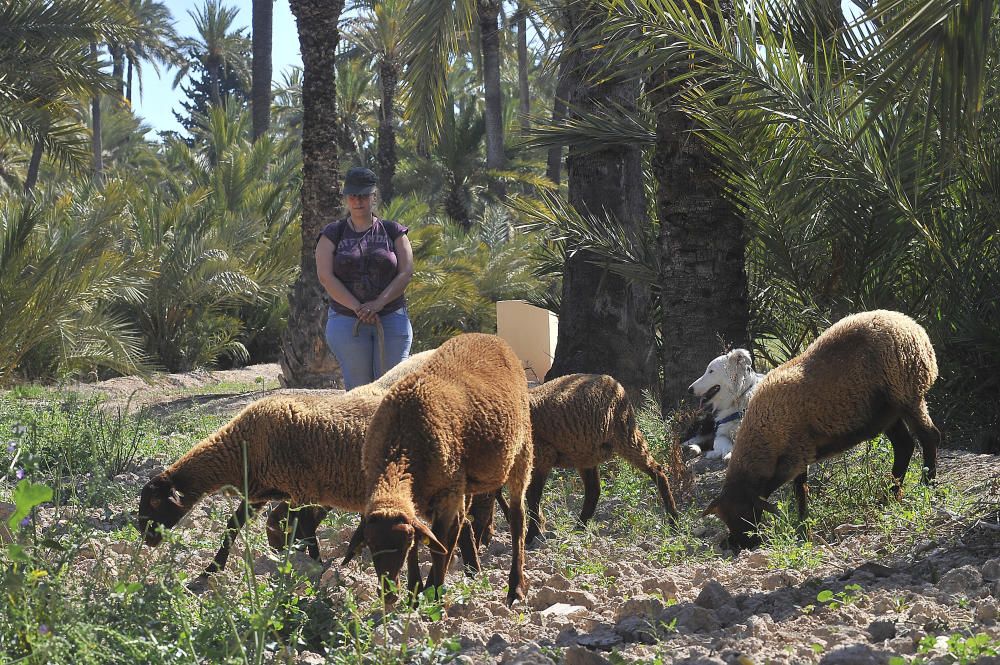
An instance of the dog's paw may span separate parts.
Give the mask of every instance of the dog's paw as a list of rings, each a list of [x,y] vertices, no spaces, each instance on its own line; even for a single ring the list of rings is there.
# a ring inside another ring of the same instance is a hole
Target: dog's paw
[[[727,437],[716,437],[714,441],[713,449],[704,455],[705,457],[711,459],[724,459],[728,460],[733,449],[733,444]]]

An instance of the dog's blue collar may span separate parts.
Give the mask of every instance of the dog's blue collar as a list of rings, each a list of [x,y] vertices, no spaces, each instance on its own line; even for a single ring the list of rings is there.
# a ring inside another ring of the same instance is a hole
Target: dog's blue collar
[[[742,419],[744,412],[742,411],[737,411],[720,420],[717,420],[715,424],[716,431],[720,425]]]

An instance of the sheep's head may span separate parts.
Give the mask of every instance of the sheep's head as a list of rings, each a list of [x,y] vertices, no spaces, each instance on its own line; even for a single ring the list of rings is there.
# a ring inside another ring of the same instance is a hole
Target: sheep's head
[[[445,555],[447,551],[426,525],[416,518],[411,519],[401,515],[390,516],[370,515],[364,518],[352,536],[343,565],[352,560],[366,545],[370,551],[377,575],[382,582],[386,602],[390,604],[395,602],[396,598],[390,587],[390,582],[398,589],[399,583],[399,574],[411,548],[415,546],[418,538],[434,552]]]
[[[729,534],[726,543],[736,554],[744,549],[754,549],[762,543],[757,531],[765,512],[777,513],[776,507],[761,497],[749,493],[733,491],[725,487],[720,495],[714,499],[704,511],[703,515],[715,514],[728,526]]]
[[[136,527],[138,531],[142,534],[147,545],[153,547],[157,546],[162,540],[162,535],[157,527],[172,528],[189,511],[190,507],[185,505],[183,497],[171,479],[164,474],[160,474],[149,481],[141,490]]]

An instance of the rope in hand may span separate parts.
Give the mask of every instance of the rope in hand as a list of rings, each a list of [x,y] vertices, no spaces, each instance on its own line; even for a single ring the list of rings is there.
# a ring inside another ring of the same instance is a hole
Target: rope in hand
[[[376,315],[376,321],[375,323],[379,355],[379,367],[383,374],[387,371],[385,364],[384,335],[384,331],[381,318]],[[353,336],[358,338],[362,322],[359,317],[354,325],[353,330]]]

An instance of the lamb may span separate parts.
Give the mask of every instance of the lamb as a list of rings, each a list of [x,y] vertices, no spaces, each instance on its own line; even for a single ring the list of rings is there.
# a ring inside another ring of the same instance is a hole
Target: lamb
[[[670,519],[676,519],[677,511],[670,485],[664,470],[651,456],[644,436],[637,427],[634,409],[623,386],[610,375],[573,374],[556,378],[531,389],[529,393],[534,451],[534,467],[526,495],[529,524],[525,542],[529,545],[544,527],[544,518],[539,506],[545,483],[553,467],[577,468],[584,484],[584,500],[579,519],[584,524],[593,516],[600,494],[600,478],[598,465],[618,455],[653,479]],[[488,536],[478,535],[486,522],[477,515],[472,525],[477,529],[477,539],[488,543]],[[505,514],[507,509],[499,492],[497,497]]]
[[[924,329],[906,315],[892,311],[878,310],[845,317],[825,331],[801,354],[768,373],[757,387],[739,430],[739,444],[733,452],[722,491],[704,512],[717,514],[730,529],[729,544],[735,550],[757,546],[760,540],[755,532],[764,510],[775,511],[766,497],[793,477],[800,521],[807,516],[807,464],[838,454],[884,431],[893,446],[892,474],[899,492],[915,446],[911,431],[920,440],[924,461],[923,482],[929,482],[935,478],[937,449],[941,436],[930,417],[925,398],[938,373],[934,350]]]
[[[467,539],[471,530],[462,528],[472,495],[493,492],[506,484],[511,497],[511,528],[513,552],[507,599],[508,605],[525,597],[528,582],[524,576],[524,498],[532,463],[531,424],[527,385],[520,361],[504,340],[492,335],[469,332],[446,341],[423,368],[399,380],[385,396],[373,418],[364,445],[363,459],[370,496],[363,520],[351,539],[345,564],[364,546],[368,546],[388,604],[396,600],[390,584],[397,582],[404,557],[412,560],[417,538],[429,546],[433,564],[427,582],[435,590],[442,585],[461,531]]]
[[[377,382],[335,397],[303,395],[266,397],[247,406],[227,424],[195,446],[178,461],[146,483],[141,492],[136,525],[148,546],[157,546],[163,537],[156,527],[172,528],[201,498],[227,486],[246,490],[247,497],[230,517],[222,544],[205,574],[224,569],[232,542],[246,520],[271,500],[289,501],[294,505],[317,505],[360,512],[365,508],[368,496],[361,472],[361,451],[367,427],[384,393],[397,378],[422,366],[432,354],[424,351],[399,364]],[[299,529],[313,558],[320,558],[314,530],[326,512],[320,508],[299,511]],[[281,520],[287,515],[288,505],[273,512],[268,524],[268,541],[279,549],[285,541]]]

